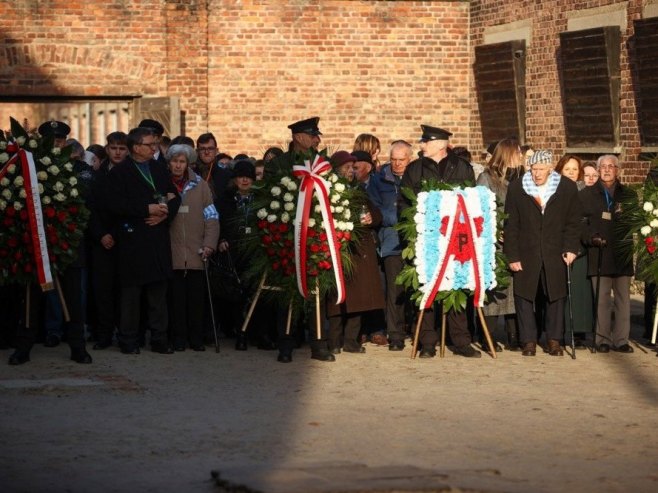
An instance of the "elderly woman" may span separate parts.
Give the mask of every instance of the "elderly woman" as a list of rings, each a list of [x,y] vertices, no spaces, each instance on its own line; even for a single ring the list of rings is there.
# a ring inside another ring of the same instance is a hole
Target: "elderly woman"
[[[476,181],[477,185],[485,186],[495,193],[498,204],[504,208],[509,184],[524,173],[524,166],[525,158],[516,139],[504,139],[499,142],[492,151],[492,155],[485,168]],[[487,325],[493,334],[496,327],[499,315],[504,317],[507,337],[506,349],[516,351],[520,349],[519,345],[513,293],[513,280],[509,286],[502,290],[494,292],[489,302],[483,309]]]
[[[548,352],[551,356],[563,356],[563,350],[560,343],[564,333],[564,308],[567,295],[567,268],[575,259],[580,246],[582,208],[575,183],[554,171],[553,158],[551,151],[541,150],[536,152],[527,160],[531,170],[509,184],[504,211],[508,216],[504,230],[504,250],[513,273],[515,306],[519,328],[523,356],[535,356],[537,341],[537,325],[535,317],[535,300],[538,290],[542,290],[546,301],[546,329]]]
[[[203,339],[204,304],[206,297],[204,290],[204,262],[213,253],[219,238],[219,219],[208,184],[192,171],[190,165],[196,162],[196,153],[192,147],[182,144],[169,146],[166,157],[171,174],[171,179],[181,197],[181,205],[170,227],[170,233],[172,253],[173,277],[170,282],[170,331],[173,337],[173,343],[175,351],[184,351],[188,343],[194,351],[205,351]]]

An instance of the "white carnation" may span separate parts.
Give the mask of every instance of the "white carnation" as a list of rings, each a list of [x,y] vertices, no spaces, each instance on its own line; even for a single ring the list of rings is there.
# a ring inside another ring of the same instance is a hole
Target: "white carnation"
[[[280,202],[276,201],[272,201],[270,204],[270,209],[272,210],[276,210],[280,209],[281,205]]]
[[[290,191],[294,191],[297,190],[297,185],[294,181],[290,181],[287,185],[287,189]]]
[[[73,170],[73,167],[71,163],[70,162],[66,162],[63,167],[65,168],[65,170],[69,171],[69,172]]]
[[[289,212],[295,209],[295,204],[291,202],[288,202],[284,204],[284,210]]]
[[[335,224],[335,228],[340,231],[345,231],[345,223],[341,221],[336,221]]]
[[[331,203],[335,204],[339,202],[340,200],[340,196],[337,194],[332,194],[330,198],[331,199]]]
[[[40,171],[37,173],[37,177],[39,181],[46,181],[48,178],[48,174],[44,171]]]
[[[314,218],[309,218],[308,222],[308,226],[312,228],[313,227],[315,226],[316,222]]]
[[[39,195],[42,195],[44,192],[44,188],[42,184],[38,184],[38,189]]]
[[[25,199],[27,197],[27,193],[26,193],[25,189],[21,189],[19,193],[19,197],[23,199]]]
[[[332,214],[336,212],[335,208],[332,204],[332,206],[330,206],[330,210]]]
[[[647,201],[648,202],[644,202],[643,207],[644,211],[649,212],[653,211],[654,209],[654,207],[652,203]]]
[[[267,221],[271,223],[275,222],[277,218],[277,216],[273,214],[271,214],[267,216]]]
[[[322,212],[322,207],[318,204],[317,203],[314,207],[314,212],[319,214],[320,213]]]
[[[643,226],[640,231],[643,236],[647,236],[651,233],[651,229],[653,229],[649,226]]]
[[[5,210],[7,205],[6,201],[2,200],[0,200],[0,210]]]
[[[23,186],[24,182],[23,178],[20,176],[19,176],[14,179],[14,184],[16,187],[20,187]]]
[[[343,200],[342,203],[342,205],[346,207],[349,206],[349,200]]]
[[[32,139],[31,138],[28,144],[30,148],[36,148],[37,146],[38,145],[36,140]]]
[[[343,183],[337,183],[335,186],[335,190],[339,193],[340,193],[344,192],[346,187],[345,186]]]
[[[57,181],[53,186],[53,189],[58,192],[61,192],[63,189],[64,191],[64,186],[61,182]]]
[[[335,174],[331,174],[329,178],[329,181],[333,183],[336,183],[338,180],[338,176]]]
[[[62,150],[58,147],[56,147],[52,149],[51,152],[53,155],[60,155],[61,151]]]
[[[40,162],[46,166],[48,166],[53,163],[52,162],[51,159],[47,156],[45,156],[40,159]]]
[[[291,202],[294,200],[294,196],[290,193],[285,193],[283,197],[283,200],[287,202]]]
[[[271,195],[275,197],[278,197],[280,194],[281,196],[281,188],[277,186],[276,186],[271,189]]]
[[[14,174],[16,170],[16,165],[14,164],[12,164],[8,166],[7,171],[10,174]]]
[[[332,208],[335,212],[340,214],[341,213],[344,211],[344,207],[340,206],[333,207],[332,205]]]
[[[351,217],[351,212],[349,208],[345,208],[343,215],[344,218],[346,219],[350,219]]]
[[[55,198],[53,199],[59,202],[64,202],[62,201],[66,200],[66,196],[60,192],[61,193],[57,193],[53,198]]]
[[[73,177],[70,177],[69,179],[69,183],[71,186],[75,186],[78,183],[77,178]]]
[[[9,200],[12,198],[12,194],[11,190],[7,189],[5,189],[1,192],[2,194],[2,195],[5,199]]]
[[[7,186],[10,184],[10,181],[5,177],[0,180],[0,186],[6,187]]]
[[[281,184],[287,187],[287,186],[291,181],[291,179],[287,176],[285,176],[281,178],[280,181]]]
[[[42,199],[42,203],[47,205],[51,203],[51,198],[48,196],[44,196]]]
[[[56,176],[60,171],[56,166],[52,165],[51,165],[47,170],[50,174]]]
[[[656,216],[658,216],[658,208],[655,208],[653,211],[653,215]]]
[[[346,228],[348,231],[352,231],[354,228],[354,224],[351,222],[346,222]]]
[[[25,144],[26,140],[27,139],[23,136],[20,136],[16,138],[16,142],[21,146],[23,146]]]
[[[290,220],[290,216],[288,213],[284,212],[281,216],[281,221],[284,223],[288,223]]]
[[[9,156],[8,154],[3,152],[4,153],[0,153],[0,163],[4,163],[8,161],[9,160]]]
[[[257,211],[257,217],[260,219],[265,219],[267,216],[267,212],[265,208],[262,208]]]
[[[23,205],[19,202],[15,202],[14,201],[13,206],[16,211],[20,211],[23,207]]]
[[[77,189],[76,188],[72,188],[69,193],[71,197],[77,197],[79,194]]]
[[[658,228],[658,219],[654,219],[650,222],[650,226],[653,228]]]

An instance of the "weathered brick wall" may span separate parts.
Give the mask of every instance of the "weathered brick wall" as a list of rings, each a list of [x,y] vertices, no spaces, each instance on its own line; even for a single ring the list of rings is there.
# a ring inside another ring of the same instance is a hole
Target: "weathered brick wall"
[[[285,126],[292,121],[312,115],[321,115],[325,142],[333,148],[350,148],[356,135],[365,131],[378,135],[384,144],[396,138],[416,139],[421,121],[446,126],[455,132],[455,142],[464,143],[470,138],[468,2],[440,1],[394,1],[244,0],[240,2],[221,0],[0,0],[0,95],[93,96],[180,96],[186,133],[194,137],[210,129],[218,135],[222,148],[234,153],[245,151],[255,155],[271,144],[285,144],[290,135]]]
[[[558,76],[557,54],[559,47],[559,33],[567,30],[567,13],[579,9],[588,9],[615,4],[627,4],[627,29],[622,31],[621,64],[621,144],[624,150],[620,157],[624,165],[623,176],[624,181],[638,181],[644,179],[649,163],[639,161],[640,141],[628,50],[628,42],[633,33],[633,20],[641,18],[643,0],[632,0],[625,2],[614,0],[585,1],[563,0],[523,1],[510,2],[503,0],[476,0],[471,3],[471,40],[473,48],[483,43],[483,31],[488,27],[528,19],[532,20],[532,39],[526,51],[526,141],[537,147],[548,148],[559,154],[564,151],[566,143],[563,116],[563,107]],[[479,125],[476,94],[472,86],[471,101],[473,110],[471,146],[475,150],[483,147]]]

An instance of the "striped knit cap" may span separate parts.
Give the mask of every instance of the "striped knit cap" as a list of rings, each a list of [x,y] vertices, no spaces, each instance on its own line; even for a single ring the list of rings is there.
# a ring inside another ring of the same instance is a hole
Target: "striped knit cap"
[[[537,150],[529,157],[528,162],[528,166],[532,166],[536,164],[553,164],[552,160],[553,156],[552,152],[549,150]]]

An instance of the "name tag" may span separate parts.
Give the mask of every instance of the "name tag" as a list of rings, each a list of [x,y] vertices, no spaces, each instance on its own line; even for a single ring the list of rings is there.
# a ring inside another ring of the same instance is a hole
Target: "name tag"
[[[181,205],[178,210],[179,215],[180,214],[184,214],[189,213],[189,206],[187,205]]]
[[[602,212],[602,219],[607,220],[612,220],[612,214],[610,212],[604,211],[606,212]]]

